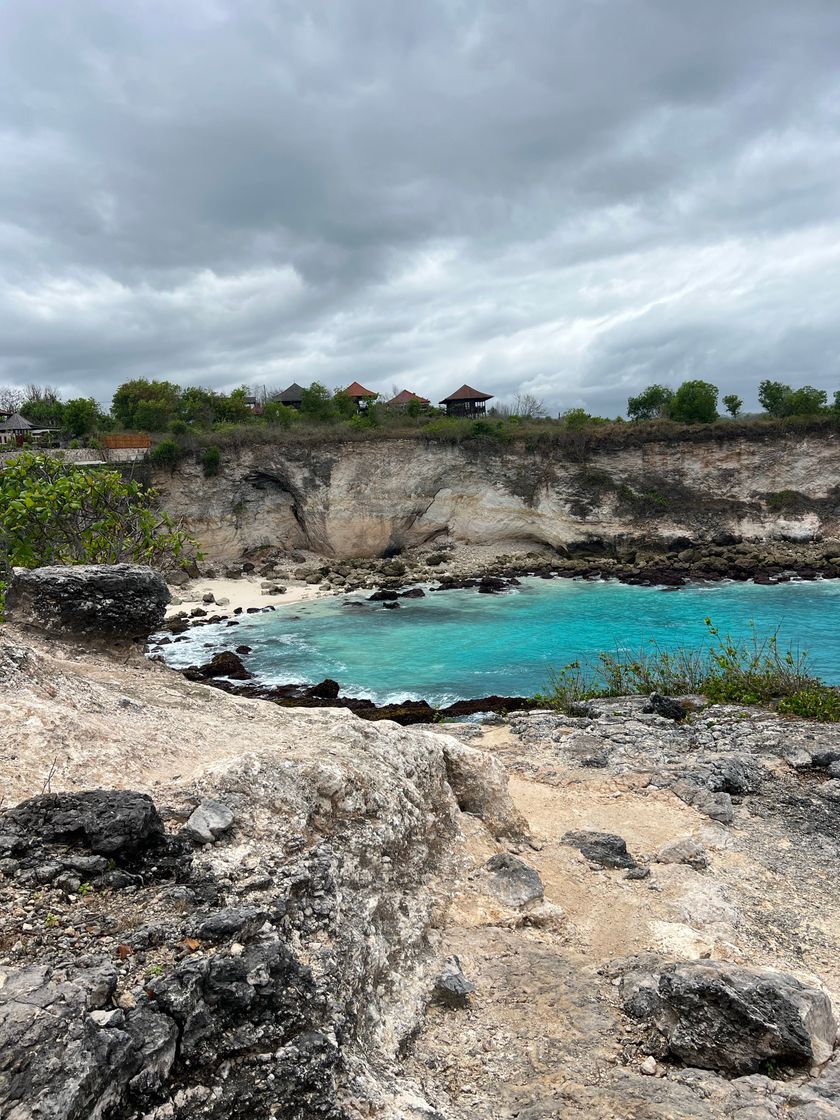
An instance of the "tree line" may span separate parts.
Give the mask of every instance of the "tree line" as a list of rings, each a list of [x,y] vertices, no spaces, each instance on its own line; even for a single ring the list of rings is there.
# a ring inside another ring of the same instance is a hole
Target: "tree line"
[[[115,429],[179,435],[259,422],[285,429],[302,422],[318,424],[347,423],[355,427],[375,427],[384,423],[457,424],[465,421],[445,420],[441,410],[415,400],[396,411],[374,399],[361,413],[354,398],[316,382],[303,389],[300,409],[289,408],[279,400],[280,391],[265,394],[255,412],[251,392],[245,385],[226,393],[198,386],[183,387],[165,380],[138,378],[122,383],[114,393],[109,412],[105,412],[93,398],[74,398],[64,402],[55,388],[32,385],[22,389],[0,387],[0,411],[21,413],[34,427],[54,430],[66,439],[82,439]],[[707,380],[685,380],[677,389],[656,383],[628,399],[627,414],[630,421],[668,420],[679,423],[710,423],[719,419],[719,389]],[[758,398],[765,415],[774,418],[840,414],[840,390],[830,403],[827,391],[808,385],[794,387],[779,381],[765,380],[760,383]],[[471,421],[479,425],[549,420],[543,401],[529,394],[519,394],[512,405],[498,405],[488,411],[488,420]],[[593,415],[581,407],[562,412],[558,419],[565,428],[576,429],[595,424],[623,422]],[[733,420],[743,413],[743,400],[732,392],[720,398],[720,406]]]
[[[709,423],[719,419],[717,386],[704,380],[688,380],[674,390],[660,384],[651,385],[638,395],[628,398],[627,412],[630,420],[668,419],[683,423]],[[840,413],[840,391],[836,391],[831,405],[826,391],[807,385],[796,388],[779,381],[764,380],[759,384],[758,400],[764,412],[772,418]],[[724,409],[734,420],[743,411],[743,400],[736,394],[726,394],[721,401]]]

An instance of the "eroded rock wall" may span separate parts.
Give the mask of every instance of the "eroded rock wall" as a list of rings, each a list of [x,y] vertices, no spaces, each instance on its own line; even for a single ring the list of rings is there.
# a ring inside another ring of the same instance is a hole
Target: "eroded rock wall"
[[[459,445],[409,440],[303,445],[284,443],[224,452],[221,475],[205,480],[199,467],[188,460],[173,474],[161,473],[155,480],[167,509],[190,524],[211,560],[231,560],[259,546],[304,547],[334,557],[372,556],[419,545],[443,535],[471,544],[532,543],[563,549],[580,541],[667,540],[683,536],[702,541],[724,534],[756,540],[829,538],[840,534],[840,438],[834,433],[795,434],[774,432],[749,437],[723,438],[712,434],[702,439],[606,446],[591,452],[467,441]]]

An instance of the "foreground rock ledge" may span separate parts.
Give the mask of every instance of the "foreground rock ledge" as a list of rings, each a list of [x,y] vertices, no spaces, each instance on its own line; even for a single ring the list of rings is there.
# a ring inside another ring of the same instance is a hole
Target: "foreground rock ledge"
[[[53,637],[142,641],[162,623],[170,595],[163,578],[150,567],[126,564],[106,565],[51,566],[32,569],[15,568],[6,599],[6,615],[9,623],[26,630],[39,632]]]
[[[19,1120],[42,1114],[54,1120],[206,1120],[343,1118],[348,1097],[384,1120],[421,1120],[430,1110],[398,1073],[396,1053],[432,996],[437,973],[435,920],[459,846],[459,800],[486,816],[489,832],[510,835],[524,826],[506,793],[504,773],[480,753],[441,734],[366,723],[344,712],[284,712],[271,705],[226,696],[151,665],[98,658],[86,652],[68,662],[62,643],[45,643],[11,630],[0,634],[0,754],[19,776],[4,787],[12,802],[30,791],[37,794],[0,814],[0,1115]],[[194,843],[195,810],[215,803],[220,824],[207,845]],[[39,794],[48,774],[54,792]]]

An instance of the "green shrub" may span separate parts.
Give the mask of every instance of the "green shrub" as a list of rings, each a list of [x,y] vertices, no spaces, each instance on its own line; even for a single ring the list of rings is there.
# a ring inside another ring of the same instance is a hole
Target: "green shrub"
[[[0,467],[0,580],[12,565],[30,568],[53,564],[134,562],[170,567],[195,551],[195,543],[167,515],[155,509],[155,492],[123,477],[118,471],[101,468],[82,468],[50,455],[23,453]]]
[[[219,474],[221,462],[221,454],[219,449],[215,444],[202,449],[200,456],[204,477],[213,477]]]
[[[840,722],[840,692],[824,685],[816,685],[782,698],[779,702],[777,709],[779,713],[822,722]]]
[[[157,466],[167,468],[174,471],[182,456],[182,449],[176,441],[171,439],[166,439],[155,445],[151,451],[149,457],[152,462]]]
[[[785,490],[777,492],[766,493],[765,500],[768,509],[776,512],[793,510],[798,504],[801,499],[801,495],[798,492],[790,490]]]
[[[777,633],[762,639],[754,629],[748,638],[734,639],[721,633],[707,618],[705,624],[712,642],[708,648],[665,650],[656,644],[635,654],[601,652],[593,664],[585,666],[577,660],[550,674],[547,691],[535,697],[538,702],[568,713],[588,699],[656,692],[674,695],[693,693],[704,694],[711,702],[751,705],[779,701],[778,711],[820,719],[834,719],[830,712],[840,712],[840,694],[824,685],[808,672],[807,654],[790,649],[780,650]]]
[[[172,435],[180,436],[185,435],[189,432],[189,426],[183,419],[174,419],[169,426],[169,430]]]

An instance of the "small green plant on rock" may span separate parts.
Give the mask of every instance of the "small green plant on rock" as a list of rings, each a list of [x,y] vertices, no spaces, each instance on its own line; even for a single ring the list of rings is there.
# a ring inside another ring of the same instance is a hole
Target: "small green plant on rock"
[[[205,477],[213,477],[219,474],[221,462],[221,456],[219,448],[215,444],[202,449],[200,457],[203,473]]]
[[[801,690],[781,699],[777,707],[778,713],[821,722],[840,722],[840,693],[823,685]]]

